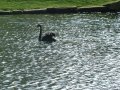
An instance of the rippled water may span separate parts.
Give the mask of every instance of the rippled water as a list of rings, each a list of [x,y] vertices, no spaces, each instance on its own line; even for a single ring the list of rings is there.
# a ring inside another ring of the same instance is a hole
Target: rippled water
[[[26,15],[4,16],[0,16],[0,90],[120,90],[120,14],[103,14],[97,13],[99,14],[74,14],[66,15],[68,14],[52,15]],[[56,37],[57,41],[51,44],[44,43],[42,42],[38,42],[39,29],[35,25],[39,23],[43,24],[44,32],[52,31],[56,33]]]

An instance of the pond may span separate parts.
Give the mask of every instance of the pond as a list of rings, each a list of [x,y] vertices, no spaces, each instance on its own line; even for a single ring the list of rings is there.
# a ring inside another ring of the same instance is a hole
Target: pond
[[[46,15],[48,14],[36,15],[20,15],[0,16],[0,90],[120,90],[120,14],[106,13],[103,14],[99,13],[95,13],[93,14],[54,14]],[[37,24],[41,24],[43,28],[43,32],[54,32],[56,35],[56,42],[52,43],[46,43],[38,41],[39,32],[39,28],[36,27]]]

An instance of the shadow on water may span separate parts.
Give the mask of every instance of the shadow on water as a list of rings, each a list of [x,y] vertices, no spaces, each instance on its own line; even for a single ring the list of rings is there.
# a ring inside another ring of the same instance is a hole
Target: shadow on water
[[[43,15],[26,15],[4,16],[0,16],[0,63],[0,90],[7,90],[18,89],[25,90],[23,89],[31,90],[35,89],[36,90],[73,90],[82,89],[80,90],[88,89],[92,90],[101,89],[107,89],[111,90],[115,89],[119,89],[119,76],[120,76],[118,72],[120,63],[119,61],[120,57],[119,52],[120,54],[120,15],[110,14],[112,13],[104,14],[97,13],[95,14],[77,14]],[[52,31],[56,33],[56,37],[57,41],[50,44],[42,42],[38,42],[39,29],[35,26],[41,22],[44,27],[44,32]],[[116,82],[113,86],[113,82]]]

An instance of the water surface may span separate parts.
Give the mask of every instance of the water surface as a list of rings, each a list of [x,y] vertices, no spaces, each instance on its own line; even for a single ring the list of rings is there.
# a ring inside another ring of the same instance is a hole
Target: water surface
[[[95,14],[71,14],[49,15],[28,15],[0,16],[0,90],[120,90],[120,15],[112,14],[110,13],[106,14],[102,14],[99,13]],[[42,42],[38,42],[39,29],[35,26],[39,23],[42,24],[44,32],[49,32],[51,31],[56,33],[57,42],[49,44]]]

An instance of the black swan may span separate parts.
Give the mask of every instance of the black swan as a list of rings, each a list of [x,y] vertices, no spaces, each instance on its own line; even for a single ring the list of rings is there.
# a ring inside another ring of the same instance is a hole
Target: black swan
[[[38,39],[39,41],[43,41],[49,43],[55,42],[57,40],[52,37],[55,37],[55,33],[49,32],[51,33],[46,33],[43,37],[42,34],[42,26],[39,24],[36,26],[40,28],[39,38]]]

